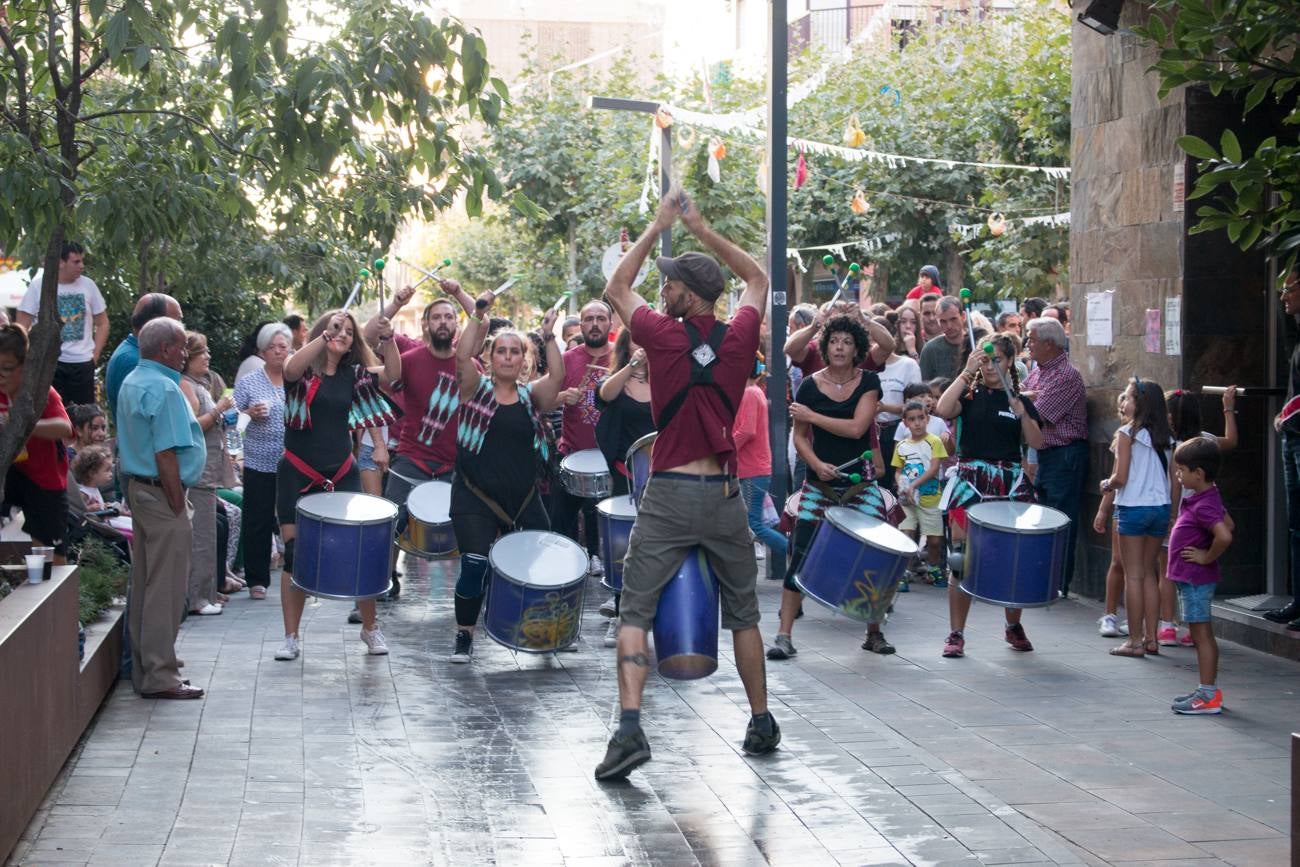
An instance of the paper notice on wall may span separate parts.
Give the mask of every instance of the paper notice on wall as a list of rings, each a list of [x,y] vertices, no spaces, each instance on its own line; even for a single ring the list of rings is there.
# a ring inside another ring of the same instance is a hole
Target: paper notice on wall
[[[1088,293],[1086,297],[1086,338],[1088,346],[1111,346],[1113,341],[1113,320],[1112,313],[1114,290],[1107,290],[1103,292]]]
[[[1164,329],[1165,355],[1176,356],[1181,355],[1181,297],[1172,297],[1165,300],[1164,314],[1165,318]]]
[[[1157,309],[1146,309],[1145,314],[1144,349],[1149,353],[1159,353],[1161,349],[1161,311]]]

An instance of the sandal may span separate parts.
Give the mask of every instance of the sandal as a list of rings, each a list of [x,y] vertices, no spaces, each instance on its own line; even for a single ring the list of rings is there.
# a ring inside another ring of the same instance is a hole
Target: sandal
[[[1158,642],[1154,641],[1145,643],[1145,655],[1159,655],[1159,647]]]
[[[1112,648],[1108,651],[1110,655],[1115,656],[1134,658],[1143,658],[1147,652],[1141,647],[1125,643],[1123,643]]]
[[[244,589],[245,585],[232,578],[227,577],[222,588],[222,593],[229,594],[237,593]]]
[[[250,588],[249,593],[251,599],[260,600],[266,599],[267,595],[267,588],[260,586],[254,586]]]

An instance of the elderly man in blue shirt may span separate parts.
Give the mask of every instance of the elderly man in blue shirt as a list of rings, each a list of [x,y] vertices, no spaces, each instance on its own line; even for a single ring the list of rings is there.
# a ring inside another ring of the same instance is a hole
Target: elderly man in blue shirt
[[[165,316],[183,322],[182,309],[174,297],[163,293],[146,293],[139,298],[132,313],[131,322],[132,331],[114,350],[106,367],[104,389],[110,414],[115,417],[118,394],[121,386],[127,375],[136,367],[140,359],[138,336],[142,327],[151,320]]]
[[[185,490],[199,481],[207,457],[202,431],[178,383],[186,358],[186,335],[181,322],[164,315],[143,325],[138,336],[140,363],[124,379],[117,396],[116,419],[120,465],[133,518],[134,540],[128,624],[132,654],[132,677],[135,690],[146,698],[197,699],[205,693],[181,679],[174,645],[183,612],[191,546],[191,525]]]

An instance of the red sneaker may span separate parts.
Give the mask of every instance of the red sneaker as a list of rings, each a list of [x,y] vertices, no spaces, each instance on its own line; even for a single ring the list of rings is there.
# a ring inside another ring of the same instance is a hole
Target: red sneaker
[[[1011,646],[1016,651],[1028,652],[1033,650],[1033,646],[1028,639],[1024,630],[1021,624],[1017,623],[1012,625],[1008,625],[1005,631],[1005,639]]]

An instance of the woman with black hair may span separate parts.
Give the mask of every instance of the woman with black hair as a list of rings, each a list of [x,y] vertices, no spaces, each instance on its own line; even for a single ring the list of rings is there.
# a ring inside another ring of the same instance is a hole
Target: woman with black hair
[[[792,535],[791,556],[784,583],[778,633],[766,656],[775,661],[797,654],[792,642],[792,629],[804,596],[794,580],[827,508],[839,505],[885,521],[892,506],[874,480],[882,473],[874,418],[882,392],[878,374],[859,368],[870,349],[867,331],[854,317],[836,316],[827,321],[822,331],[819,349],[828,366],[803,379],[791,407],[796,451],[807,465],[807,476],[800,491],[796,522]],[[882,654],[894,653],[877,624],[869,624],[863,649]],[[861,481],[854,483],[835,467],[850,464],[844,472],[860,471]],[[856,468],[851,463],[870,448],[873,457]]]
[[[990,340],[995,350],[993,357],[981,352],[970,353],[963,371],[943,393],[935,407],[935,414],[946,419],[961,419],[955,472],[945,486],[939,506],[948,512],[954,538],[962,538],[965,522],[964,508],[985,498],[1033,501],[1035,492],[1022,470],[1022,445],[1041,449],[1043,442],[1038,413],[1031,400],[1019,394],[1019,380],[1014,361],[1020,350],[1019,341],[1011,334],[995,334]],[[949,584],[950,632],[941,655],[954,659],[964,655],[964,630],[973,597],[961,590],[957,573]],[[1020,623],[1022,608],[1006,608],[1005,640],[1017,651],[1034,650]],[[992,365],[998,365],[1016,393],[1008,394]]]

